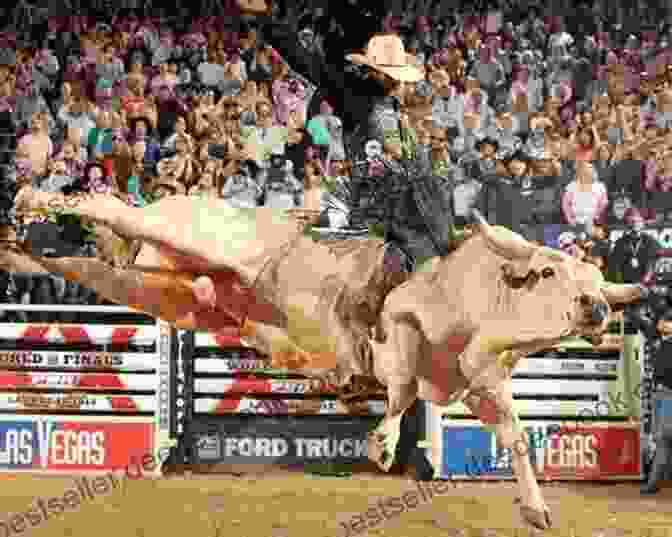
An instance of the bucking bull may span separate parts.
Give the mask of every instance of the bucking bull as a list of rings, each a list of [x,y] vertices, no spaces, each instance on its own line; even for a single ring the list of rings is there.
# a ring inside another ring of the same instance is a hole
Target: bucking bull
[[[129,207],[116,198],[99,195],[80,196],[72,202],[58,194],[38,192],[26,187],[16,196],[17,211],[27,213],[61,205],[95,225],[113,263],[87,258],[30,258],[30,262],[91,288],[107,299],[137,309],[183,328],[228,331],[234,322],[244,341],[268,354],[277,365],[293,355],[293,366],[312,376],[327,377],[344,386],[357,377],[374,378],[388,390],[387,414],[369,438],[367,455],[386,472],[392,466],[403,414],[417,397],[443,406],[461,399],[481,421],[494,424],[499,445],[510,449],[520,490],[521,512],[527,522],[543,530],[551,525],[550,511],[545,505],[528,457],[512,447],[527,440],[514,411],[511,372],[522,357],[555,344],[565,336],[578,335],[596,339],[604,333],[612,308],[641,299],[640,287],[606,283],[598,269],[554,249],[537,246],[505,228],[490,225],[476,212],[476,233],[459,241],[446,257],[431,259],[410,276],[386,254],[388,246],[380,239],[352,240],[318,243],[298,230],[293,218],[271,209],[233,209],[221,200],[173,196],[141,209]],[[17,267],[20,252],[6,255],[5,268]]]

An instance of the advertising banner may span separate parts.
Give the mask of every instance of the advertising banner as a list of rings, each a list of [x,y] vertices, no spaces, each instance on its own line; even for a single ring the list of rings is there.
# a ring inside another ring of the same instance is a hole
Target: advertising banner
[[[0,389],[15,388],[39,388],[46,389],[107,390],[150,391],[156,390],[156,380],[155,375],[135,375],[111,373],[84,373],[74,372],[68,373],[0,371]]]
[[[5,369],[30,368],[35,369],[42,369],[53,368],[77,370],[82,369],[111,370],[122,370],[131,372],[152,371],[156,368],[156,358],[154,353],[116,353],[73,351],[60,352],[54,351],[41,351],[1,350],[0,355],[0,368]]]
[[[559,358],[529,358],[520,362],[517,366],[513,373],[513,378],[529,378],[530,376],[547,375],[552,375],[561,376],[569,378],[602,378],[606,380],[616,380],[618,371],[618,356],[613,360],[588,360],[587,359],[568,357],[563,359]]]
[[[0,411],[34,411],[54,410],[62,412],[118,412],[123,413],[154,412],[156,408],[156,397],[152,395],[115,395],[89,394],[76,392],[68,393],[9,392],[0,392]]]
[[[0,327],[0,341],[14,343],[18,342],[41,344],[81,344],[147,346],[155,344],[158,335],[156,325],[105,325],[55,324],[47,324],[43,325],[22,323],[2,323]]]
[[[539,479],[580,480],[640,479],[639,426],[628,423],[586,423],[578,427],[568,428],[560,422],[522,421],[522,425],[527,434],[527,447],[520,444],[515,448],[522,452],[528,451],[532,466]],[[513,478],[511,463],[511,451],[498,446],[493,428],[472,420],[444,423],[435,441],[440,445],[440,475],[445,478],[449,477],[470,479]]]
[[[194,409],[195,413],[214,414],[244,414],[289,415],[383,415],[385,411],[385,401],[379,400],[371,400],[354,403],[347,405],[340,400],[332,399],[290,399],[242,397],[228,397],[224,399],[206,398],[197,398],[194,403]]]
[[[195,463],[256,464],[298,465],[313,462],[353,463],[366,462],[367,435],[374,425],[377,419],[366,418],[348,419],[339,421],[292,418],[256,417],[252,419],[231,417],[225,420],[198,420],[193,425]]]
[[[195,332],[195,347],[221,348],[223,349],[232,348],[243,348],[247,346],[245,342],[240,339],[237,328],[232,325],[231,334],[221,333],[214,334],[207,332]]]
[[[328,384],[317,379],[272,379],[250,378],[196,378],[194,384],[196,393],[233,394],[291,394],[298,395],[321,394],[337,394],[337,386]]]
[[[269,372],[273,372],[268,361],[255,358],[222,358],[218,359],[210,358],[195,358],[195,373],[224,373],[228,374],[232,373]]]
[[[132,456],[139,457],[153,453],[153,427],[150,420],[144,421],[111,422],[102,418],[95,420],[76,420],[72,418],[55,417],[3,416],[0,420],[0,470],[80,471],[105,470],[119,470],[127,466]]]

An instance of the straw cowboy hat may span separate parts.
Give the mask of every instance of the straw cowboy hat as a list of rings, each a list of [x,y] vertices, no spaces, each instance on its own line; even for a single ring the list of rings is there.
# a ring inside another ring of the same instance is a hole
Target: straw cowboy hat
[[[368,43],[364,54],[351,54],[346,56],[347,60],[355,64],[364,65],[383,73],[397,81],[404,82],[416,82],[425,78],[424,68],[419,65],[415,57],[405,52],[402,40],[399,36],[391,34],[373,36]]]

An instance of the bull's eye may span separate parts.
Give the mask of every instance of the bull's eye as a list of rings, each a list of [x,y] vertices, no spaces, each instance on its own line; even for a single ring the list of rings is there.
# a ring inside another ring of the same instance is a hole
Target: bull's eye
[[[544,268],[541,273],[542,277],[545,279],[552,277],[556,274],[555,273],[554,269],[547,267],[548,268]]]

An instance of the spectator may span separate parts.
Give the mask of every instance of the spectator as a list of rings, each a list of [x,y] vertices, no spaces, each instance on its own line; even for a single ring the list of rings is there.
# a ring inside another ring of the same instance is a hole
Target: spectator
[[[605,217],[608,204],[607,190],[604,184],[598,180],[597,175],[591,161],[585,160],[577,163],[577,170],[576,179],[567,186],[562,199],[562,210],[567,223],[574,226],[579,225],[585,226],[586,232],[592,235],[592,226],[596,223],[603,221]]]
[[[103,165],[97,162],[90,162],[87,166],[84,172],[82,188],[87,192],[99,194],[106,194],[111,195],[116,194],[118,190],[112,179],[108,174]]]
[[[146,99],[142,78],[136,77],[129,77],[127,84],[128,94],[121,97],[120,102],[120,112],[124,119],[130,121],[136,117],[143,116],[150,120],[152,129],[156,127],[158,120],[158,114],[153,99]]]
[[[90,159],[95,160],[102,161],[112,153],[112,129],[113,113],[108,110],[99,110],[96,115],[96,126],[90,130],[87,140],[87,145]]]
[[[177,119],[180,114],[187,115],[188,109],[183,101],[177,98],[174,89],[169,84],[165,84],[159,87],[157,102],[158,114],[158,130],[161,141],[165,142],[171,135],[175,133]]]
[[[151,121],[148,117],[138,115],[132,118],[129,125],[133,140],[145,142],[146,151],[143,159],[157,164],[161,157],[160,150],[160,145],[153,135],[153,131]]]
[[[142,189],[143,184],[144,170],[146,163],[145,157],[148,145],[144,139],[136,139],[131,146],[131,173],[127,180],[126,192],[128,193],[128,204],[137,207],[144,207],[146,204]]]
[[[103,46],[102,53],[100,60],[96,65],[96,74],[99,79],[107,80],[113,83],[117,83],[121,81],[125,74],[124,64],[116,55],[117,50],[114,44],[110,42]]]
[[[66,139],[63,144],[61,151],[55,158],[64,160],[67,175],[76,179],[82,175],[86,158],[86,151],[73,141],[69,139]]]
[[[614,175],[614,151],[611,145],[603,143],[596,147],[595,155],[596,157],[593,163],[594,167],[598,174],[599,181],[605,184],[608,188],[613,183]]]
[[[658,247],[655,239],[643,231],[646,222],[642,213],[635,208],[631,208],[626,212],[625,219],[629,229],[615,244],[608,261],[610,274],[620,274],[624,283],[639,283],[648,272]]]
[[[264,206],[269,207],[287,210],[297,208],[302,206],[303,187],[293,173],[291,161],[284,161],[284,167],[280,158],[276,157],[272,159],[274,165],[270,166],[262,187],[264,192],[263,196],[264,202]],[[305,172],[306,180],[311,187],[319,186],[322,173],[321,167],[314,159],[312,163],[307,163]],[[310,209],[316,209],[312,205]]]
[[[39,111],[32,115],[30,126],[30,133],[23,136],[18,143],[17,152],[25,154],[28,160],[30,172],[36,176],[43,176],[47,171],[47,163],[54,151],[54,147],[49,135],[47,119],[47,113]]]
[[[494,104],[497,100],[497,96],[496,92],[504,85],[506,78],[506,74],[504,68],[501,63],[494,55],[493,45],[481,45],[479,59],[473,64],[471,73],[479,82],[480,87],[487,93],[489,102]]]
[[[77,178],[72,176],[69,174],[65,160],[56,160],[49,166],[50,172],[48,176],[36,186],[40,189],[49,192],[61,192],[67,187],[72,185]]]
[[[190,138],[183,136],[178,136],[175,140],[175,156],[164,158],[158,163],[158,172],[162,180],[175,181],[181,183],[187,189],[197,182],[199,176],[201,171],[201,167],[195,157],[193,144]]]
[[[256,126],[246,130],[245,139],[245,151],[251,152],[252,158],[260,169],[267,169],[269,166],[271,155],[283,155],[288,138],[288,129],[285,127],[273,126],[273,113],[271,103],[261,101],[256,105]]]
[[[576,137],[575,152],[574,159],[577,161],[591,161],[595,160],[595,136],[593,132],[594,127],[584,128],[579,131]]]
[[[162,145],[163,149],[169,152],[173,152],[176,150],[175,143],[177,138],[180,137],[186,138],[190,144],[194,143],[192,136],[187,131],[187,119],[185,114],[178,114],[175,120],[175,127],[174,132],[165,139]]]

